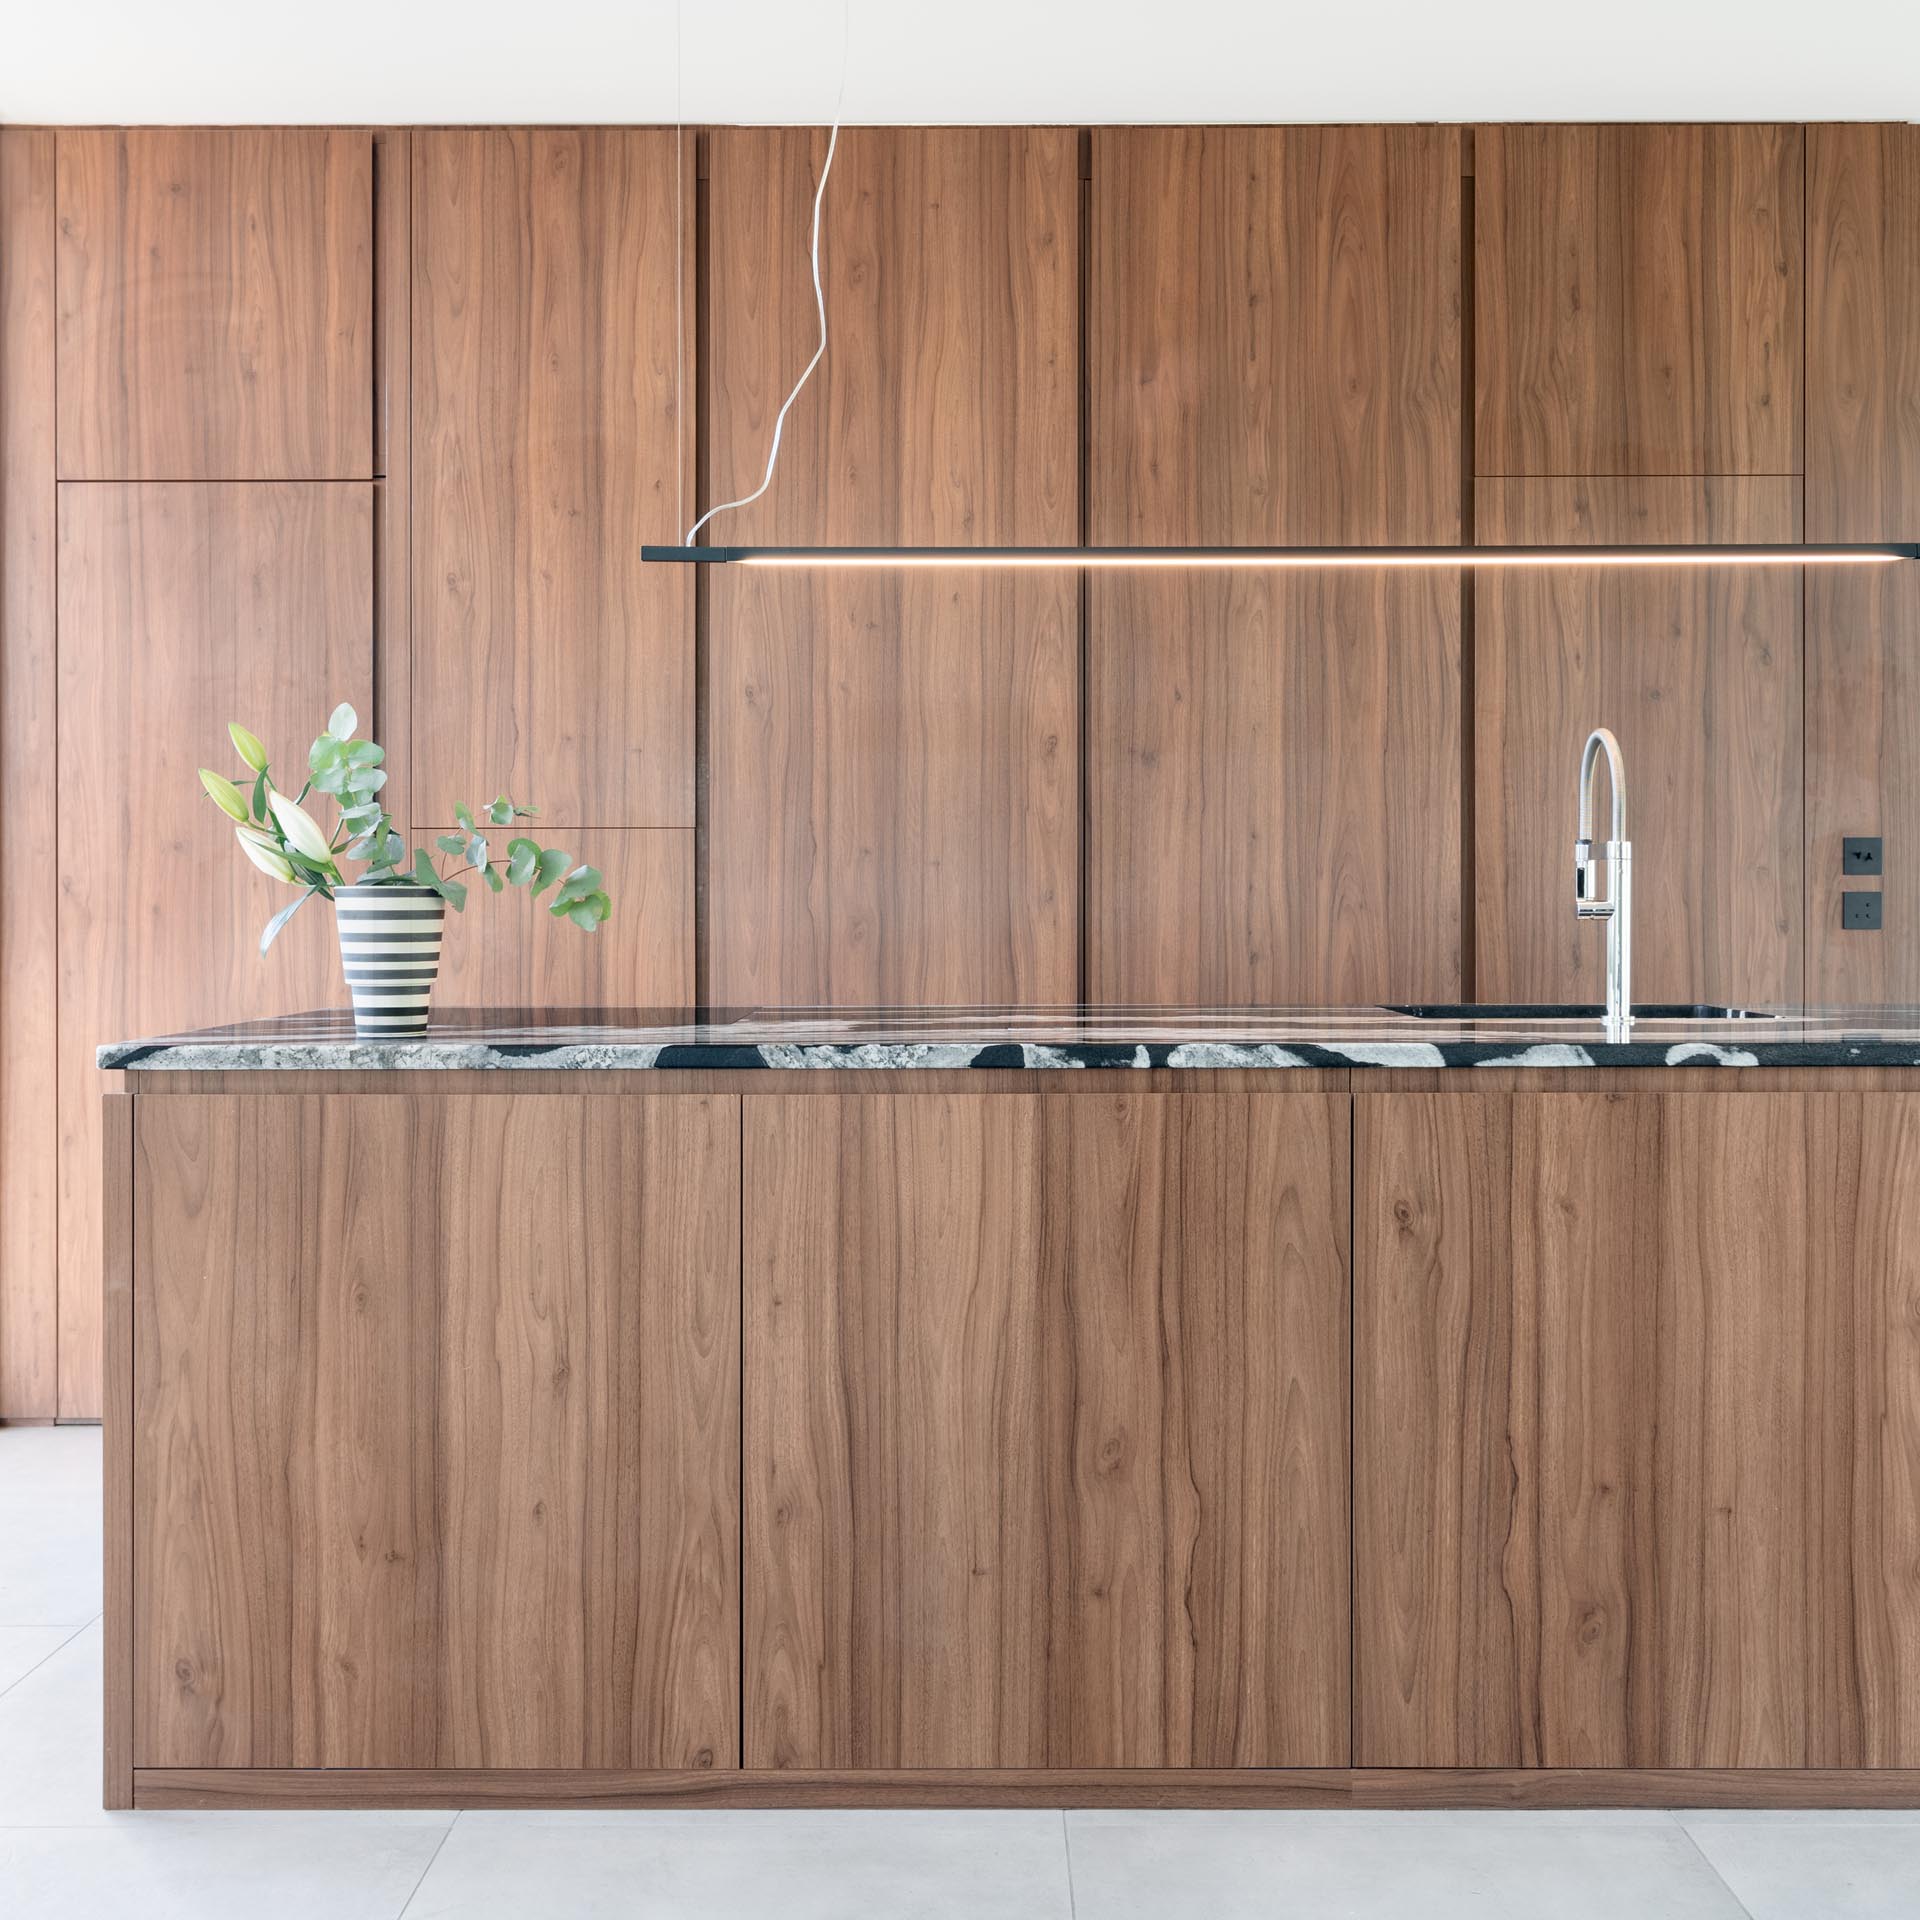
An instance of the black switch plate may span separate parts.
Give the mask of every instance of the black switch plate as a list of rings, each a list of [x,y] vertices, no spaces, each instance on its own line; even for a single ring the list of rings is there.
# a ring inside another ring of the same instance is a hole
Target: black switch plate
[[[1883,871],[1882,839],[1878,837],[1847,836],[1843,840],[1843,871],[1849,875],[1880,875]]]
[[[1878,892],[1845,891],[1842,895],[1842,927],[1847,930],[1880,930],[1882,926],[1882,895]]]

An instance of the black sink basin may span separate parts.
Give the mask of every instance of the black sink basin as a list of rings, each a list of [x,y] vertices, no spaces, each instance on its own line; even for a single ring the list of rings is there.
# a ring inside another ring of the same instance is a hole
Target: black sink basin
[[[1602,1020],[1606,1009],[1599,1005],[1565,1005],[1482,1003],[1436,1003],[1390,1006],[1387,1011],[1416,1018],[1451,1023],[1490,1021]],[[1690,1021],[1713,1022],[1780,1019],[1782,1015],[1768,1010],[1710,1005],[1654,1003],[1634,1005],[1634,1018],[1655,1021]]]

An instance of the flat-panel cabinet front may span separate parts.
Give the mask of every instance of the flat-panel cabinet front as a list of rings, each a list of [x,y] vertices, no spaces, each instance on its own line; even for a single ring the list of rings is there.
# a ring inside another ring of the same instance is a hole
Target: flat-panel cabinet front
[[[745,1121],[745,1764],[751,1768],[1078,1767],[1344,1765],[1348,1756],[1347,1434],[1347,1100],[1319,1095],[924,1095],[747,1097]]]
[[[739,1102],[722,1096],[158,1096],[138,1101],[134,1159],[134,1764],[139,1767],[727,1767],[738,1762]]]

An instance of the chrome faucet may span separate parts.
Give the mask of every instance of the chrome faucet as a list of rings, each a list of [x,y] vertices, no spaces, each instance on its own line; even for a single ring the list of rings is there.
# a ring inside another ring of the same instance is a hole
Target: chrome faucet
[[[1632,1027],[1631,976],[1631,846],[1627,838],[1625,777],[1620,745],[1610,730],[1596,727],[1586,741],[1580,766],[1574,884],[1576,917],[1606,919],[1608,926],[1605,1022],[1605,1039],[1612,1043],[1625,1043]],[[1612,801],[1612,832],[1604,847],[1608,887],[1605,898],[1595,898],[1593,835],[1594,769],[1603,750],[1607,758]]]

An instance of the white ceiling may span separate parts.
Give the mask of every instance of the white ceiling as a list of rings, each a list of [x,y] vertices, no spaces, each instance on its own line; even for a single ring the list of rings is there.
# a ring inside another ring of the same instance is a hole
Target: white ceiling
[[[1309,5],[1217,0],[850,0],[845,115],[855,123],[1592,119],[1920,119],[1920,0],[1473,0],[1321,0]],[[440,0],[332,0],[276,7],[268,0],[0,0],[0,121],[69,123],[816,122],[830,118],[840,78],[842,0]]]

